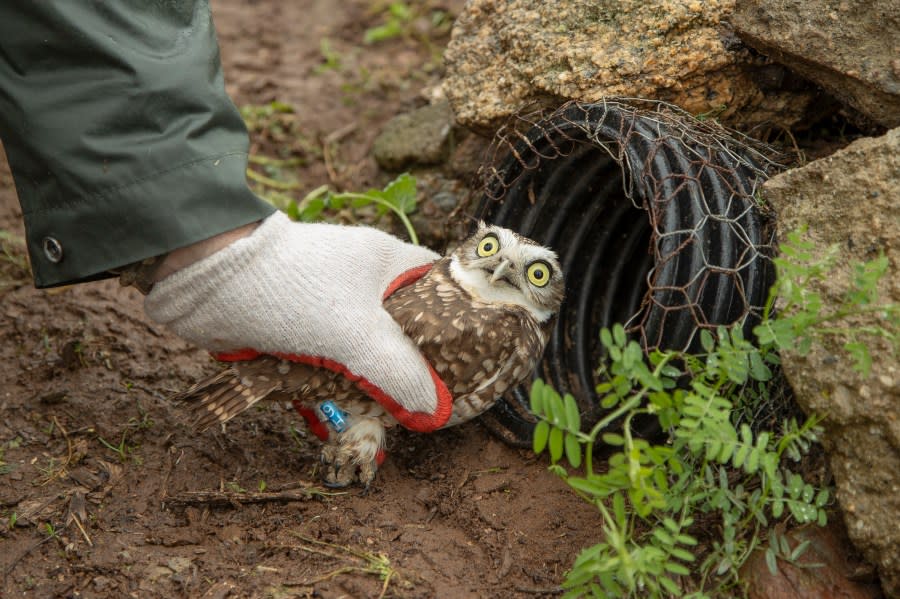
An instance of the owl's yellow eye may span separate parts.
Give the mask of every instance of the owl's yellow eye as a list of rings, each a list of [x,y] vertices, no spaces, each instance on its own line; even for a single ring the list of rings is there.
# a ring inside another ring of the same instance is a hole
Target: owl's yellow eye
[[[477,255],[480,257],[488,257],[497,253],[500,248],[500,244],[498,238],[490,233],[484,237],[480,242],[477,248]]]
[[[528,266],[526,272],[529,282],[536,287],[544,287],[549,283],[551,276],[551,269],[549,265],[542,261],[535,261]]]

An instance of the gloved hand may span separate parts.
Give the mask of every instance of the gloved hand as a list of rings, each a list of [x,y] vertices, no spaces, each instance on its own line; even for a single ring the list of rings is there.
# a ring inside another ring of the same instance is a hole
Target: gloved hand
[[[402,275],[432,262],[439,256],[427,249],[406,243],[373,228],[294,223],[278,211],[263,221],[256,230],[212,255],[180,269],[155,284],[145,301],[145,313],[184,339],[217,353],[248,349],[271,354],[323,358],[352,377],[361,377],[407,411],[433,414],[439,402],[447,402],[449,392],[400,327],[382,307],[383,297],[391,284]]]

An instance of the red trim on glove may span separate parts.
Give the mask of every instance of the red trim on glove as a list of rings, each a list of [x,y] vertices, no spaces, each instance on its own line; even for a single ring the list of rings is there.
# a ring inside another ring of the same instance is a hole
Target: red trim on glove
[[[407,429],[417,432],[431,432],[446,424],[452,412],[452,394],[430,364],[426,362],[434,384],[437,397],[437,407],[433,414],[422,412],[411,412],[407,410],[382,390],[363,377],[353,373],[343,365],[327,358],[276,352],[271,352],[267,354],[286,360],[327,369],[342,375],[354,383],[359,388],[383,407]],[[251,360],[264,354],[250,348],[229,352],[213,353],[215,359],[226,362]]]
[[[391,282],[386,289],[382,297],[382,302],[398,290],[415,282],[424,276],[432,268],[433,264],[426,264],[409,270],[402,273]]]
[[[330,436],[330,432],[325,424],[318,417],[314,410],[305,406],[299,400],[292,400],[292,404],[296,411],[303,417],[307,424],[309,429],[323,442],[327,442]]]
[[[211,355],[217,360],[225,362],[246,361],[252,360],[264,354],[256,350],[247,348],[247,349],[238,350],[227,352],[211,352]]]
[[[366,379],[349,371],[345,366],[333,360],[322,357],[274,352],[270,352],[271,355],[290,361],[328,369],[344,376],[383,407],[407,429],[417,432],[431,432],[446,424],[452,412],[453,397],[449,390],[431,365],[426,361],[434,385],[437,398],[437,405],[434,413],[410,412],[398,403],[386,393]],[[431,269],[432,265],[428,264],[404,272],[389,284],[384,294],[384,300],[399,289],[415,282],[423,276]],[[250,348],[227,352],[213,353],[214,357],[222,362],[252,360],[263,353]],[[313,413],[313,417],[320,425],[324,426]],[[322,439],[321,435],[313,429],[314,433]],[[299,412],[310,422],[303,411]]]

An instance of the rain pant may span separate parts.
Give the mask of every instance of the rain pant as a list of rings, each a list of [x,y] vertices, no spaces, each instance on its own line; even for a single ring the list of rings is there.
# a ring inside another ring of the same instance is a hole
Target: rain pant
[[[275,209],[254,195],[245,183],[248,137],[241,116],[225,92],[216,36],[207,0],[5,0],[0,3],[0,134],[12,172],[25,221],[27,244],[36,286],[47,287],[107,277],[112,269],[155,256],[266,217]]]

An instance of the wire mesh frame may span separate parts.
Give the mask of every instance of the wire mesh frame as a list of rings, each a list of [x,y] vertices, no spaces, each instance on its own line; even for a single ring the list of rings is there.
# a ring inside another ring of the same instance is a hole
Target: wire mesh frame
[[[554,111],[521,115],[495,135],[491,157],[481,169],[483,195],[475,212],[479,218],[507,226],[559,251],[567,277],[567,298],[538,374],[575,396],[588,420],[601,414],[593,395],[598,356],[602,351],[596,338],[599,328],[621,320],[645,348],[697,350],[699,329],[741,325],[747,334],[760,317],[774,274],[771,262],[775,242],[772,216],[756,195],[760,185],[777,166],[768,147],[709,122],[700,121],[667,104],[633,99],[613,99],[598,103],[571,102]],[[524,444],[528,442],[533,421],[527,413],[527,389],[520,388],[507,395],[492,415]]]

